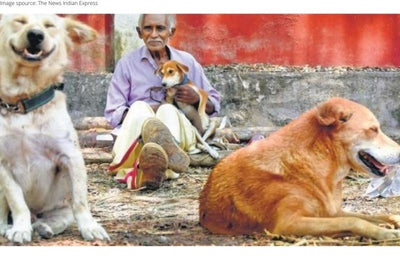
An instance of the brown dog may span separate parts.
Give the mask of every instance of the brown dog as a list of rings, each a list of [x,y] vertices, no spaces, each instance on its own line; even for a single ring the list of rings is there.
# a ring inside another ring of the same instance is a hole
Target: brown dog
[[[155,74],[159,73],[162,77],[162,84],[166,89],[166,93],[165,102],[172,104],[176,102],[177,106],[186,116],[197,130],[196,135],[197,139],[208,153],[214,158],[218,158],[219,154],[214,150],[205,142],[206,138],[200,136],[207,132],[207,137],[213,134],[207,131],[211,121],[206,113],[206,106],[208,99],[208,94],[205,90],[197,88],[194,83],[187,78],[187,74],[189,70],[187,66],[176,61],[172,60],[161,64],[155,72]],[[177,88],[182,85],[186,85],[192,88],[199,96],[199,104],[197,109],[192,105],[181,102],[173,101],[177,90]]]
[[[200,208],[199,215],[201,225],[214,233],[227,234],[246,234],[268,230],[274,233],[300,235],[327,235],[348,232],[377,239],[387,239],[400,237],[400,231],[382,228],[374,224],[383,222],[391,223],[398,227],[400,223],[400,216],[370,216],[343,212],[341,208],[342,198],[342,181],[351,169],[379,176],[385,175],[390,167],[400,161],[400,146],[385,135],[380,129],[378,121],[368,109],[357,103],[341,98],[333,98],[312,109],[269,137],[237,151],[220,162],[212,172],[200,196]]]

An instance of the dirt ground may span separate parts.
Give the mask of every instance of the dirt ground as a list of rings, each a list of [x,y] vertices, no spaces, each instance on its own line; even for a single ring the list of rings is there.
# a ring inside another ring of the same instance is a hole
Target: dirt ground
[[[92,164],[87,166],[89,179],[89,199],[93,215],[106,229],[112,240],[108,243],[96,241],[92,242],[87,242],[82,239],[76,225],[71,226],[62,234],[48,240],[41,239],[36,233],[33,238],[32,246],[66,245],[70,246],[91,245],[112,246],[116,245],[137,246],[175,246],[182,245],[186,246],[201,245],[236,246],[252,246],[313,245],[400,245],[400,239],[388,241],[376,241],[357,236],[331,237],[311,237],[279,236],[267,233],[236,237],[213,235],[201,227],[198,222],[198,195],[208,176],[210,169],[204,168],[190,168],[189,172],[182,175],[179,179],[166,181],[158,191],[148,191],[144,190],[132,191],[125,188],[125,184],[117,183],[107,172],[108,164]],[[349,210],[367,213],[383,213],[400,214],[400,198],[388,198],[370,199],[363,194],[368,184],[368,178],[353,174],[348,178],[346,178],[344,188],[344,207]],[[13,245],[2,238],[0,238],[0,245]]]

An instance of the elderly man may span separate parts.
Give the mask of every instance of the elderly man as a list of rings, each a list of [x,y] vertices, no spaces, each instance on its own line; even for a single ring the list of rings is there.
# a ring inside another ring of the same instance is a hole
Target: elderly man
[[[105,112],[105,117],[114,129],[112,133],[117,136],[113,149],[114,158],[109,170],[116,173],[128,183],[128,187],[133,189],[142,187],[153,188],[158,188],[166,177],[177,177],[176,173],[185,172],[189,166],[190,160],[187,154],[195,150],[196,141],[194,128],[186,117],[175,106],[168,104],[160,105],[160,101],[164,99],[164,93],[151,91],[153,86],[161,86],[161,77],[154,72],[159,65],[169,60],[176,60],[189,67],[188,77],[200,88],[206,90],[210,95],[205,109],[208,114],[217,114],[220,109],[220,95],[209,83],[200,64],[189,53],[178,50],[168,45],[168,40],[176,33],[175,16],[162,14],[144,14],[139,17],[137,32],[140,38],[144,41],[145,45],[122,58],[117,65],[109,87]],[[175,98],[176,101],[197,105],[200,97],[189,87],[184,85],[179,88]]]

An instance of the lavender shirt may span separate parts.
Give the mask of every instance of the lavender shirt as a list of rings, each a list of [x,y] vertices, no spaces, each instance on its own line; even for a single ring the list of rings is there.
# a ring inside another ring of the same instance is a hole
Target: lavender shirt
[[[119,129],[123,113],[134,102],[140,100],[152,105],[159,104],[156,100],[160,101],[164,99],[164,93],[161,91],[152,91],[152,99],[150,96],[150,88],[156,86],[161,86],[161,79],[160,75],[155,75],[154,72],[157,68],[156,63],[145,45],[120,59],[115,69],[108,91],[105,112],[105,117],[110,124],[114,129],[113,133],[117,134]],[[209,100],[214,104],[216,115],[220,110],[220,94],[212,87],[207,79],[201,66],[189,53],[175,49],[170,46],[166,46],[170,51],[170,59],[178,61],[189,67],[188,78],[194,82],[196,86],[207,91],[209,95]]]

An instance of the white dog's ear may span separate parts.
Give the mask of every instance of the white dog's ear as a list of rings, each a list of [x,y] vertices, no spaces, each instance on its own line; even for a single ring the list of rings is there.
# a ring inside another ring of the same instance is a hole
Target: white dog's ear
[[[97,38],[97,32],[92,28],[80,22],[67,17],[64,21],[65,21],[65,27],[71,40],[76,44],[81,44],[93,41]]]
[[[323,103],[317,107],[317,119],[320,124],[324,126],[334,126],[345,123],[346,122],[352,117],[353,113],[353,111],[352,111],[341,104],[339,103],[331,102],[327,102]]]

